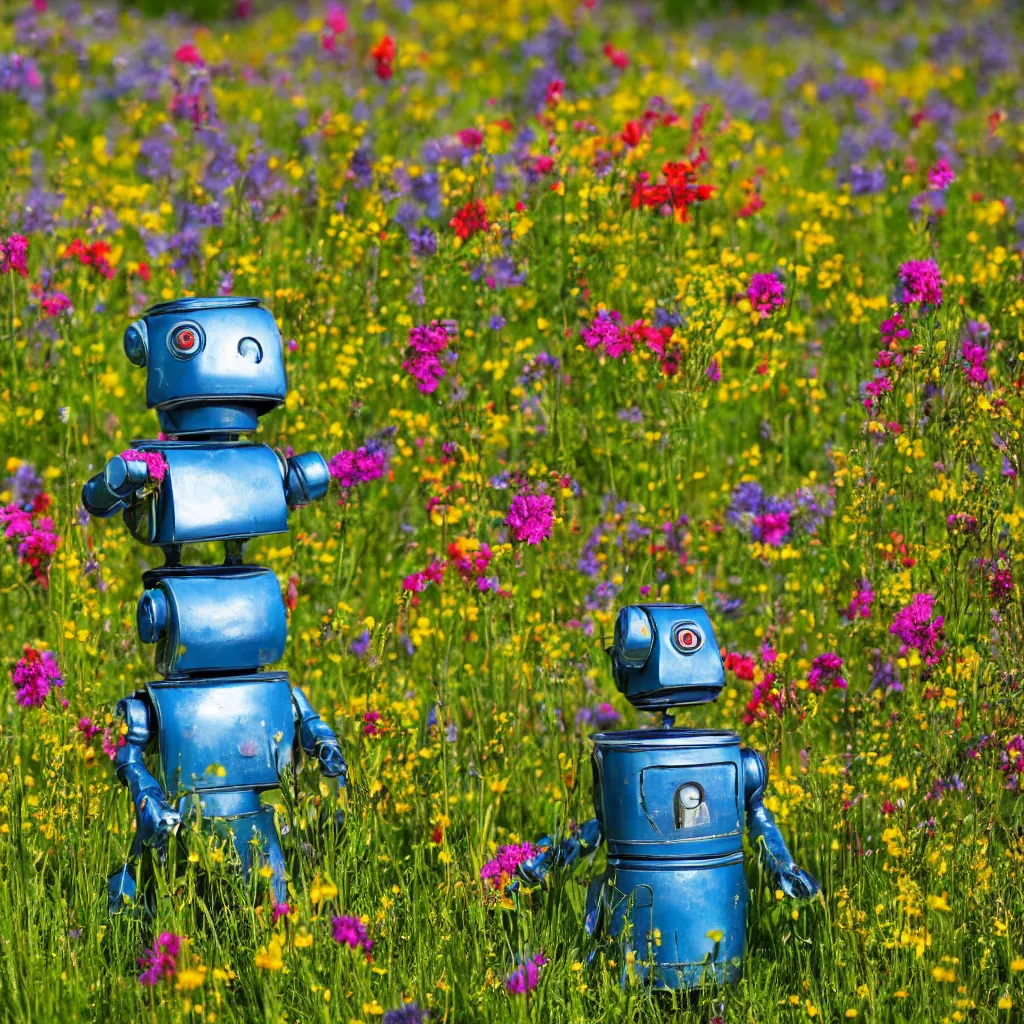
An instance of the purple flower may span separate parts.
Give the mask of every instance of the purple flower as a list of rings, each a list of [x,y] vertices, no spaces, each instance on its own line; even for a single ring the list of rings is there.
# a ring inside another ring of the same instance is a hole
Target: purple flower
[[[355,450],[342,450],[332,457],[328,465],[330,476],[338,481],[342,489],[348,489],[380,478],[386,470],[388,461],[387,449],[372,451],[364,445]]]
[[[32,463],[25,461],[19,464],[13,475],[4,481],[5,487],[13,492],[14,503],[23,509],[30,510],[35,500],[43,491],[43,481],[36,471]]]
[[[868,580],[862,579],[860,584],[847,608],[840,613],[851,622],[859,618],[870,618],[874,596],[874,592]]]
[[[16,690],[16,698],[19,704],[25,707],[38,707],[43,705],[52,688],[64,687],[64,680],[54,654],[48,650],[38,650],[26,644],[21,657],[12,672],[12,683]]]
[[[503,889],[512,878],[520,864],[534,857],[537,851],[531,843],[525,842],[521,844],[502,845],[498,850],[496,857],[484,864],[480,871],[480,879],[488,884],[490,888],[497,890]]]
[[[811,669],[808,675],[808,688],[817,693],[825,693],[829,688],[836,689],[846,689],[847,681],[840,673],[843,662],[841,657],[833,652],[827,652],[814,658]]]
[[[575,717],[575,722],[577,729],[594,727],[600,730],[611,728],[621,721],[622,716],[611,704],[604,702],[592,707],[580,708]]]
[[[935,599],[933,594],[919,593],[913,596],[912,603],[898,611],[890,628],[890,633],[898,637],[902,643],[900,654],[905,656],[912,648],[920,653],[926,666],[932,666],[938,663],[946,649],[942,644],[944,616],[932,617]]]
[[[919,261],[907,261],[899,267],[896,301],[905,304],[920,304],[933,307],[941,306],[943,295],[943,282],[938,266],[933,259]]]
[[[177,959],[181,952],[182,938],[174,933],[164,932],[155,939],[152,946],[138,958],[138,965],[144,969],[138,979],[140,984],[152,987],[157,985],[163,980],[173,978],[177,969]]]
[[[554,499],[547,495],[517,495],[513,499],[510,510],[504,522],[511,530],[513,539],[531,544],[538,544],[551,535],[554,519]]]
[[[385,1012],[382,1018],[381,1024],[424,1024],[429,1018],[429,1013],[425,1010],[419,1008],[416,1003],[408,1003],[399,1008]]]
[[[371,643],[371,632],[366,628],[360,635],[353,640],[349,646],[349,650],[357,657],[362,658],[367,652]]]
[[[366,928],[360,918],[353,916],[333,916],[331,920],[332,936],[335,942],[341,945],[347,945],[353,949],[362,949],[368,957],[373,946],[373,942],[368,937]]]
[[[514,972],[505,979],[506,989],[512,994],[525,994],[535,990],[538,984],[540,968],[550,961],[540,953],[521,964]]]
[[[621,314],[616,311],[601,310],[588,326],[582,329],[581,333],[582,339],[588,349],[601,349],[605,351],[614,350],[621,334]]]
[[[759,273],[752,275],[746,294],[754,310],[758,311],[762,318],[769,316],[777,309],[784,307],[786,302],[785,286],[776,273]]]

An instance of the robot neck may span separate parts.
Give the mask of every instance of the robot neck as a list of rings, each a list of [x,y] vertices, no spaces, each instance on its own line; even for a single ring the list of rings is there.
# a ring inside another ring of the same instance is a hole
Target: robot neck
[[[208,403],[183,404],[158,409],[158,415],[162,429],[167,434],[178,438],[194,440],[234,440],[241,434],[255,431],[258,424],[259,411],[255,406],[238,403]]]

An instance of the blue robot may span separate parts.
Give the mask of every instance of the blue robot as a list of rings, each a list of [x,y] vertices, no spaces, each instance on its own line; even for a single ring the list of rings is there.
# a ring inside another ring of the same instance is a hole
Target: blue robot
[[[83,486],[83,503],[92,516],[109,517],[120,511],[135,539],[162,549],[165,565],[146,571],[136,616],[140,641],[155,645],[156,670],[164,678],[149,683],[116,705],[123,741],[115,760],[118,779],[132,791],[137,825],[129,862],[109,880],[108,893],[111,912],[136,899],[138,858],[148,849],[160,854],[183,821],[198,817],[207,829],[233,842],[245,872],[268,863],[277,900],[286,897],[286,871],[272,809],[261,802],[260,793],[279,786],[284,775],[295,770],[297,748],[316,760],[323,775],[345,781],[347,767],[335,735],[285,673],[264,670],[284,656],[287,617],[278,581],[269,568],[243,564],[244,545],[252,537],[288,532],[288,512],[326,495],[329,471],[318,452],[286,458],[266,445],[239,440],[257,427],[258,418],[284,402],[286,387],[280,334],[272,314],[255,298],[186,298],[155,305],[127,329],[123,341],[128,360],[147,370],[147,401],[170,440],[133,442],[133,453],[161,456],[167,470],[158,487],[146,460],[117,456]],[[183,565],[184,544],[224,543],[223,565]],[[146,752],[153,751],[154,775],[146,765]]]
[[[818,882],[795,864],[771,812],[762,803],[768,775],[765,759],[755,750],[741,748],[739,736],[730,731],[674,729],[669,709],[716,699],[724,683],[724,667],[709,618],[700,605],[654,604],[621,608],[609,652],[615,684],[636,708],[664,713],[664,728],[608,732],[595,735],[592,761],[596,817],[557,843],[546,835],[536,845],[538,853],[519,867],[520,878],[530,884],[541,883],[553,868],[568,866],[607,843],[607,869],[588,889],[585,928],[593,936],[601,928],[620,941],[641,975],[659,989],[692,989],[708,981],[729,982],[737,980],[744,948],[747,896],[742,842],[745,829],[778,888],[791,897],[812,897],[821,890]]]

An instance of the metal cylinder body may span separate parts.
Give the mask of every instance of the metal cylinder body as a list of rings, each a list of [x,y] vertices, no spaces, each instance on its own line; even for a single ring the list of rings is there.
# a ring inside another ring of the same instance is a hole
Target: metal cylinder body
[[[730,731],[655,729],[596,734],[593,755],[595,808],[607,846],[607,868],[599,898],[611,934],[621,939],[637,970],[660,988],[692,988],[712,976],[720,981],[736,979],[744,947],[748,892],[743,869],[742,837],[745,825],[744,783],[739,736]]]

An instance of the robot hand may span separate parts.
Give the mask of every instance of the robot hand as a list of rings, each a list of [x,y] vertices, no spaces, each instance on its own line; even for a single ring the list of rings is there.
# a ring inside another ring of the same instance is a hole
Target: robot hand
[[[129,461],[119,455],[110,459],[103,471],[95,475],[84,485],[82,493],[83,504],[90,514],[104,518],[111,516],[129,505],[136,490],[146,484],[149,478],[149,471],[145,461]]]
[[[821,892],[821,885],[814,877],[791,861],[788,865],[775,865],[775,872],[778,886],[788,898],[812,898]]]
[[[148,789],[140,793],[136,806],[137,827],[143,845],[150,848],[163,848],[171,835],[176,833],[181,823],[181,814],[168,803],[161,790]]]
[[[534,844],[537,852],[532,858],[521,863],[515,871],[520,881],[533,885],[543,882],[554,868],[571,866],[578,860],[593,853],[602,841],[602,834],[598,819],[594,818],[573,829],[566,838],[558,842],[553,841],[552,836],[543,836]],[[518,888],[519,881],[514,881],[513,887]]]
[[[320,771],[326,777],[338,779],[341,785],[348,786],[347,773],[348,767],[337,740],[323,740],[317,745],[316,756]]]

